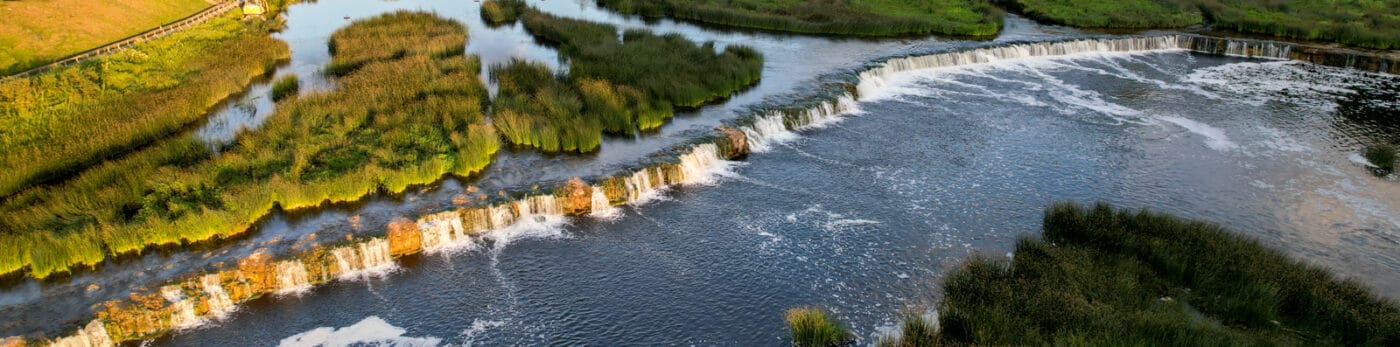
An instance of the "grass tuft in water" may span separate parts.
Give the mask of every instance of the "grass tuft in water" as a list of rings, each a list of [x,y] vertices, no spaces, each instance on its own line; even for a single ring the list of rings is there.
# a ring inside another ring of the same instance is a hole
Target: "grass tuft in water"
[[[788,310],[785,316],[787,324],[791,332],[792,344],[799,347],[823,347],[848,345],[852,340],[850,331],[829,317],[824,310],[813,307],[801,307]]]
[[[1397,150],[1395,146],[1387,145],[1376,145],[1365,148],[1364,157],[1371,163],[1379,168],[1382,172],[1387,173],[1394,172],[1395,167],[1400,160],[1400,156],[1397,156]]]
[[[290,74],[277,79],[271,87],[270,96],[275,101],[279,101],[290,96],[295,96],[298,92],[300,88],[300,82],[297,76],[293,74]]]

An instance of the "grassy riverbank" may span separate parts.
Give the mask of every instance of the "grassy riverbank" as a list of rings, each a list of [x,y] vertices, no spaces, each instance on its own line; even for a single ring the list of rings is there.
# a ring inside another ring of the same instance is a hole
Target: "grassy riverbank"
[[[138,34],[196,13],[212,5],[204,0],[114,0],[97,1],[83,0],[47,0],[43,1],[0,1],[0,75],[8,75],[49,63],[56,60]]]
[[[1178,28],[1203,23],[1211,24],[1217,30],[1273,36],[1287,39],[1336,42],[1359,47],[1379,49],[1400,49],[1400,7],[1393,2],[1377,1],[1344,1],[1328,2],[1304,0],[1131,0],[1121,1],[1099,0],[1080,1],[1058,0],[999,0],[1003,6],[1033,18],[1072,26],[1098,28]]]
[[[520,20],[533,37],[557,47],[568,62],[568,74],[556,75],[547,66],[519,61],[492,67],[492,76],[501,86],[493,111],[493,123],[512,144],[539,148],[546,151],[589,152],[598,148],[603,133],[631,134],[660,127],[672,114],[673,107],[696,107],[728,96],[759,81],[762,70],[763,56],[749,47],[730,46],[718,51],[712,43],[697,44],[678,35],[656,35],[644,30],[627,30],[619,41],[615,26],[553,16],[531,8],[521,1],[489,1],[483,4],[483,16],[508,21]]]
[[[222,100],[242,90],[256,77],[264,74],[289,56],[288,46],[269,36],[268,31],[275,24],[258,21],[244,22],[235,14],[230,14],[163,38],[143,43],[131,49],[76,66],[58,69],[32,77],[0,81],[0,163],[8,172],[0,177],[0,197],[8,196],[26,188],[71,177],[96,164],[168,136],[203,118],[208,110]]]
[[[1174,28],[1185,27],[1201,23],[1203,19],[1201,12],[1196,6],[1173,1],[1155,0],[1119,0],[1097,1],[1062,0],[1007,0],[1000,3],[1009,9],[1038,20],[1078,27],[1093,28]]]
[[[985,0],[941,0],[919,1],[888,0],[822,1],[771,0],[599,0],[598,4],[623,13],[654,17],[671,17],[679,19],[728,26],[801,33],[870,36],[887,36],[929,34],[976,36],[993,36],[1000,30],[1002,13]]]
[[[353,23],[332,35],[332,68],[338,87],[335,91],[313,93],[283,100],[261,129],[242,135],[233,146],[216,157],[194,139],[173,139],[98,166],[74,179],[49,188],[29,190],[5,201],[1,207],[0,272],[10,272],[28,266],[33,276],[42,278],[82,264],[97,264],[108,254],[136,253],[152,245],[176,244],[239,234],[273,208],[291,209],[318,205],[325,201],[353,200],[379,190],[400,191],[410,185],[429,183],[448,173],[467,175],[485,167],[498,147],[497,135],[482,115],[487,93],[478,78],[479,60],[461,53],[467,30],[461,24],[424,13],[397,12]]]
[[[1146,212],[1118,210],[1102,204],[1097,206],[1057,205],[1046,211],[1043,237],[1019,240],[1013,259],[975,256],[946,277],[937,338],[943,343],[963,345],[1393,345],[1400,342],[1400,307],[1351,281],[1339,280],[1324,270],[1297,261],[1245,237],[1238,236],[1214,225]]]

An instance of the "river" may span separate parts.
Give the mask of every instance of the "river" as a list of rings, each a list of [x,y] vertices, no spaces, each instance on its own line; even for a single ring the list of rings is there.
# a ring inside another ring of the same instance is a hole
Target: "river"
[[[906,309],[931,309],[938,299],[940,276],[971,253],[1007,254],[1018,237],[1038,232],[1042,208],[1059,201],[1104,201],[1218,223],[1369,286],[1382,295],[1400,299],[1400,191],[1395,179],[1372,175],[1357,153],[1367,143],[1400,140],[1393,115],[1400,107],[1400,84],[1395,77],[1292,62],[1255,60],[1167,50],[1018,59],[881,76],[882,84],[864,89],[857,107],[834,121],[760,143],[748,160],[728,164],[710,184],[681,187],[652,202],[623,208],[620,216],[528,225],[484,237],[481,245],[451,253],[406,257],[393,274],[321,286],[299,296],[276,296],[253,301],[227,316],[155,341],[167,345],[253,345],[391,341],[404,344],[627,344],[770,345],[784,342],[782,311],[802,304],[826,306],[868,342]],[[159,252],[74,276],[63,283],[28,282],[0,290],[5,333],[22,334],[91,319],[86,306],[265,248],[275,254],[296,251],[305,240],[379,234],[390,219],[445,209],[469,185],[492,191],[613,173],[662,148],[680,144],[755,107],[781,105],[818,93],[820,83],[841,80],[883,58],[999,44],[935,38],[856,40],[722,30],[668,21],[648,23],[568,0],[533,2],[552,13],[685,35],[693,40],[754,46],[766,54],[763,83],[724,102],[678,116],[659,132],[635,138],[606,138],[601,153],[585,156],[552,156],[523,151],[504,152],[482,177],[445,182],[404,194],[306,212],[277,214],[260,223],[250,236],[210,250]],[[475,2],[354,0],[295,5],[281,38],[293,45],[293,62],[278,72],[311,76],[326,59],[324,37],[349,20],[400,8],[430,10],[468,24],[472,32],[466,49],[490,64],[518,56],[561,65],[555,52],[535,43],[518,27],[489,28],[480,23]],[[269,114],[252,91],[198,133],[215,143]],[[998,42],[1056,40],[1098,35],[1011,18]],[[312,77],[313,88],[334,88],[331,83]]]

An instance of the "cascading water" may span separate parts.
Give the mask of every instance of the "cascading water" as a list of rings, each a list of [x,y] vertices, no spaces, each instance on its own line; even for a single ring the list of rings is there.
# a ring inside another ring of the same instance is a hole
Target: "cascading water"
[[[423,241],[423,247],[427,252],[432,253],[455,248],[461,246],[465,241],[469,241],[468,232],[463,226],[461,215],[455,211],[448,211],[419,218],[418,225]]]
[[[60,338],[48,344],[49,347],[108,347],[114,345],[101,321],[95,319],[79,330],[73,335]]]
[[[193,301],[188,299],[182,292],[182,289],[176,285],[169,285],[161,288],[161,293],[164,298],[171,303],[170,325],[177,329],[183,329],[199,325],[201,320],[196,313]]]
[[[617,207],[612,206],[605,192],[602,188],[594,186],[596,187],[592,187],[591,202],[591,210],[590,215],[596,218],[605,219],[612,219],[617,217],[620,215],[620,211]]]
[[[202,289],[206,295],[206,301],[209,307],[209,314],[217,319],[223,319],[235,309],[234,303],[222,285],[222,279],[220,275],[216,274],[209,274],[201,277],[200,282]]]
[[[679,157],[680,161],[679,170],[681,177],[675,181],[685,185],[704,184],[714,184],[714,178],[733,164],[722,159],[717,145],[710,143],[695,145],[690,152]]]
[[[308,273],[305,266],[301,260],[290,260],[277,262],[274,267],[278,295],[299,294],[306,292],[311,286]]]
[[[355,245],[340,247],[331,251],[339,271],[337,277],[343,280],[359,279],[375,275],[383,275],[395,267],[391,256],[387,239],[381,238],[375,238]]]

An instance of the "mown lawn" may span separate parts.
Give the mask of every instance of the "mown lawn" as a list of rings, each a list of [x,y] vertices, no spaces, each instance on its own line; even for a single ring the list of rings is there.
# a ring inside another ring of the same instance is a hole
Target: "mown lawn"
[[[22,0],[18,1],[0,1],[0,74],[6,75],[21,71],[137,34],[194,14],[212,5],[204,0]]]

